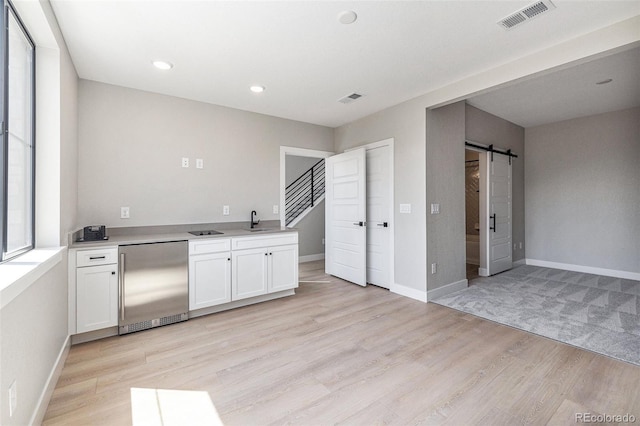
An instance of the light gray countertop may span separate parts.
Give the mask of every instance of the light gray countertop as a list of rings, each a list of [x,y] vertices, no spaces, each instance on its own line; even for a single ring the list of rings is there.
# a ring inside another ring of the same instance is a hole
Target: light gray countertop
[[[83,242],[77,241],[82,235],[82,229],[70,234],[69,249],[95,248],[119,245],[151,243],[174,241],[182,241],[204,239],[255,236],[286,232],[298,232],[295,228],[280,227],[280,221],[263,221],[254,229],[264,229],[260,231],[251,231],[249,222],[233,222],[202,224],[170,225],[134,227],[107,228],[108,240]],[[223,233],[214,235],[193,235],[188,231],[205,231],[208,230],[215,230]]]

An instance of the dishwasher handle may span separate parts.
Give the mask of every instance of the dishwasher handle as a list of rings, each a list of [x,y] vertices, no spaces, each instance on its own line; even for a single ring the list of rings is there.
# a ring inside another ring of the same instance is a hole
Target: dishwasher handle
[[[119,277],[120,313],[121,321],[124,321],[125,317],[125,293],[124,291],[125,287],[125,253],[120,253],[119,272]]]

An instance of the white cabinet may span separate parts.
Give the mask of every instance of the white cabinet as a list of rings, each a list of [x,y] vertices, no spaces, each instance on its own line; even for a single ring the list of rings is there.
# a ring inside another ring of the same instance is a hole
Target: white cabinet
[[[283,235],[273,236],[236,238],[232,239],[232,300],[238,300],[281,291],[298,287],[298,249],[296,232]],[[245,249],[236,249],[241,247],[253,247]]]
[[[189,247],[189,310],[194,310],[231,302],[231,264],[230,239],[190,240]]]
[[[82,250],[76,251],[76,332],[81,333],[118,325],[118,283],[117,248],[105,248],[107,249]]]

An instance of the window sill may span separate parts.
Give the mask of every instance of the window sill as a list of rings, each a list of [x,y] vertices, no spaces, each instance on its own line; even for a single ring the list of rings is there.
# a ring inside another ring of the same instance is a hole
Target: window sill
[[[47,272],[62,260],[62,254],[66,247],[55,247],[57,248],[35,249],[30,251],[1,265],[0,266],[0,309],[4,308],[8,304],[31,286],[35,282]]]

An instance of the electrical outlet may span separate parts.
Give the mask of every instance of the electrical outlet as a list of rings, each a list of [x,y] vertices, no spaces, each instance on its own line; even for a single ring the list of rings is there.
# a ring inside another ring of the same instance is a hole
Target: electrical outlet
[[[439,214],[440,212],[440,204],[438,203],[432,203],[431,206],[431,214]]]
[[[223,208],[223,215],[228,216],[230,213],[230,209],[228,205],[224,205]]]
[[[519,244],[519,248],[522,249],[523,248],[523,244],[521,241]]]
[[[203,159],[196,159],[196,168],[199,169],[203,169],[204,167]]]
[[[432,263],[431,266],[431,274],[436,274],[437,272],[437,263]]]
[[[399,208],[400,213],[411,213],[411,204],[401,204],[400,203]]]
[[[130,218],[130,208],[128,207],[121,207],[121,219],[126,219]]]
[[[273,214],[279,214],[279,206],[277,205],[273,205]]]
[[[517,246],[516,248],[516,243],[514,243],[513,246],[513,250],[516,250]]]
[[[17,406],[17,382],[14,380],[10,386],[9,389],[9,416],[12,417],[16,410]]]
[[[325,238],[322,238],[322,245],[325,245]]]
[[[189,158],[185,157],[183,157],[181,163],[183,168],[188,168],[189,166]]]

